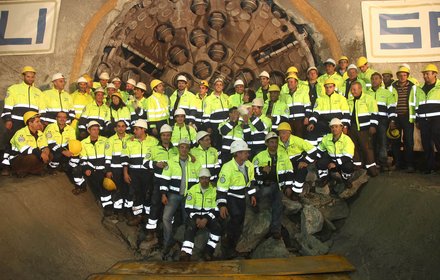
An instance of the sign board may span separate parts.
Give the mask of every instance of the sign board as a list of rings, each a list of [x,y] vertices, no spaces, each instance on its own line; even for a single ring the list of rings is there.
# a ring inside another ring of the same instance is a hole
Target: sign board
[[[54,51],[58,18],[61,0],[43,0],[39,1],[35,0],[21,1],[11,0],[13,1],[0,1],[0,55],[13,55],[36,54],[52,53]]]
[[[362,13],[365,43],[367,56],[369,61],[382,63],[393,62],[425,62],[440,61],[440,3],[437,1],[426,2],[422,1],[362,1]]]

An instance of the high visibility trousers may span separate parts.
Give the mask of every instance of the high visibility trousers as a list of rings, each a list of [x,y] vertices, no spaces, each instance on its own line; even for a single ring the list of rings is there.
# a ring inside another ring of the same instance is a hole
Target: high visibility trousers
[[[145,169],[129,169],[129,174],[131,178],[131,182],[129,186],[129,196],[128,200],[133,202],[133,206],[132,208],[134,216],[142,214],[145,210],[145,213],[149,214],[149,206],[146,205],[147,201],[146,196],[147,198],[147,190],[152,189],[151,174],[152,173]],[[148,208],[143,209],[147,206]]]
[[[221,235],[221,227],[217,219],[208,219],[206,227],[209,231],[209,237],[208,241],[206,245],[206,252],[212,255],[220,239]],[[189,218],[186,220],[186,224],[184,236],[184,241],[182,245],[182,249],[181,250],[191,255],[194,247],[194,242],[195,236],[198,230],[196,223],[196,218]]]
[[[322,139],[325,134],[330,133],[330,129],[327,121],[322,121],[322,120],[317,122],[314,126],[314,127],[313,131],[307,131],[306,136],[306,140],[316,147]]]
[[[112,207],[113,207],[113,203],[112,199],[111,192],[107,190],[103,187],[104,171],[105,170],[92,170],[92,172],[90,176],[86,176],[86,179],[87,183],[95,196],[95,198],[99,200],[103,208]]]
[[[123,174],[123,168],[112,168],[111,171],[113,176],[112,178],[115,183],[117,187],[116,191],[112,192],[114,203],[114,209],[118,210],[122,210],[124,208],[128,209],[129,208],[130,210],[133,204],[132,201],[129,201],[129,189],[128,184],[124,181]]]
[[[155,168],[155,177],[154,175],[153,182],[153,190],[151,198],[151,205],[149,218],[145,228],[148,230],[155,230],[157,227],[158,220],[161,215],[163,211],[163,205],[161,201],[161,196],[159,182],[158,178],[156,174],[161,174],[162,170],[163,169]]]
[[[329,172],[336,172],[340,173],[343,180],[345,184],[349,184],[348,183],[354,171],[354,165],[352,160],[343,162],[344,163],[340,164],[336,161],[331,158],[327,153],[324,153],[320,159],[318,159],[316,164],[318,171],[318,177],[323,181],[327,181],[328,179]],[[337,167],[329,171],[328,166],[331,162],[335,163],[336,166]]]
[[[305,129],[304,122],[304,118],[297,118],[289,121],[290,124],[293,131],[292,131],[294,135],[300,137],[300,138],[304,138],[304,133]]]
[[[363,164],[370,174],[372,172],[376,172],[376,164],[374,154],[374,149],[372,141],[373,137],[371,137],[368,130],[364,130],[358,131],[356,127],[352,126],[349,131],[349,135],[355,145],[355,151],[353,159],[355,166],[360,168]]]
[[[292,188],[292,190],[296,193],[302,193],[303,189],[303,187],[308,171],[307,167],[299,168],[298,166],[301,161],[302,160],[296,160],[292,157],[291,161],[293,168],[293,173],[294,181],[293,179],[294,184]]]
[[[80,160],[79,156],[75,156],[70,158],[68,163],[69,167],[68,166],[69,174],[70,172],[72,177],[70,181],[74,184],[75,188],[84,189],[86,188],[86,181],[83,174],[82,169],[80,165]]]

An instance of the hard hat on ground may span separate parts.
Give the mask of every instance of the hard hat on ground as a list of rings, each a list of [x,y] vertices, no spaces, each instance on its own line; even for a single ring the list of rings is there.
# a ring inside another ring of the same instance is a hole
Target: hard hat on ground
[[[400,137],[400,131],[397,129],[393,129],[391,130],[389,126],[386,132],[386,136],[390,139],[392,140],[397,139],[401,138]]]
[[[111,191],[117,190],[116,189],[116,185],[112,179],[105,177],[103,181],[103,186],[106,190]]]
[[[235,153],[241,151],[250,151],[250,149],[247,144],[244,140],[238,139],[240,140],[236,140],[231,144],[230,149],[231,153]]]
[[[40,116],[38,113],[38,112],[33,111],[30,111],[26,112],[23,116],[23,120],[25,125],[27,125],[27,122],[32,119],[37,117],[41,117]]]
[[[68,145],[68,149],[74,156],[78,156],[80,153],[82,149],[82,146],[80,141],[75,139],[71,139],[73,140],[69,140]]]
[[[291,132],[292,130],[290,124],[286,122],[281,122],[283,123],[280,123],[277,129],[279,131],[281,131],[286,130]]]

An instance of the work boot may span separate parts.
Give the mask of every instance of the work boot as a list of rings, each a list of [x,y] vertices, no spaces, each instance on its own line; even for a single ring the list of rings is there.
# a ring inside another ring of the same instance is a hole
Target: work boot
[[[179,261],[182,262],[189,262],[191,259],[191,255],[185,252],[186,251],[181,251],[179,258]]]
[[[132,226],[137,226],[141,223],[143,218],[142,215],[135,215],[137,216],[133,216],[127,221],[127,225]]]

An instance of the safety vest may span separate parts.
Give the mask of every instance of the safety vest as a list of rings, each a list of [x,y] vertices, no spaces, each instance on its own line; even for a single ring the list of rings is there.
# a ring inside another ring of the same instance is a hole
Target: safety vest
[[[319,85],[320,83],[324,88],[324,84],[326,80],[330,78],[334,80],[335,82],[335,90],[339,92],[340,88],[341,88],[344,81],[341,75],[340,75],[336,72],[331,75],[330,75],[326,73],[318,77],[317,81],[318,81]],[[323,92],[324,92],[325,95],[325,89]]]
[[[427,93],[422,90],[418,90],[416,98],[416,118],[425,118],[440,117],[440,80],[437,79],[434,87]]]
[[[81,151],[80,156],[81,165],[86,169],[100,170],[104,170],[106,167],[105,162],[106,164],[106,150],[110,148],[107,138],[103,136],[99,136],[97,140],[94,144],[91,142],[90,135],[88,137],[81,141],[82,147]]]
[[[395,111],[396,107],[396,101],[393,95],[390,91],[385,89],[381,87],[379,87],[375,92],[372,87],[365,92],[370,95],[376,100],[378,108],[378,119],[389,119],[397,117],[397,115]]]
[[[279,188],[291,186],[293,185],[293,167],[291,162],[286,152],[282,149],[278,149],[276,156],[276,169],[277,181]],[[253,163],[255,168],[255,176],[257,184],[262,186],[268,174],[263,171],[263,167],[268,166],[272,166],[272,159],[268,150],[267,149],[257,154],[253,159]]]
[[[144,158],[144,162],[143,165],[148,169],[154,170],[155,168],[155,164],[158,162],[167,162],[173,157],[177,155],[178,153],[177,147],[173,146],[170,142],[170,147],[168,149],[164,147],[160,142],[157,146],[152,146],[150,152],[150,156]],[[160,174],[159,174],[155,172],[155,175],[159,178],[162,172],[160,170]]]
[[[359,71],[358,76],[358,77],[364,81],[367,88],[370,88],[371,86],[371,75],[377,71],[370,68],[368,68],[365,72]]]
[[[79,120],[85,106],[92,103],[94,100],[91,94],[89,93],[83,93],[77,90],[76,91],[72,93],[71,98],[72,96],[72,101],[75,111],[75,118]]]
[[[5,121],[10,120],[23,121],[23,116],[26,112],[31,111],[38,112],[40,108],[41,104],[41,100],[40,100],[42,92],[39,89],[32,85],[28,85],[23,82],[22,83],[11,85],[7,90],[6,96],[4,102],[4,107],[3,112],[1,116]]]
[[[108,138],[109,147],[106,151],[106,164],[108,168],[122,168],[122,151],[126,145],[126,142],[133,136],[129,133],[125,133],[125,135],[121,139],[117,133],[115,133],[115,134]]]
[[[154,137],[147,134],[143,141],[139,141],[139,139],[135,138],[131,138],[126,141],[126,147],[122,151],[122,165],[127,166],[131,169],[147,169],[143,164],[145,159],[149,159],[151,156],[151,148],[160,142]]]
[[[142,96],[140,100],[138,100],[134,97],[128,101],[127,106],[128,107],[130,112],[131,112],[131,119],[133,123],[137,120],[140,119],[146,119],[147,117],[147,112],[149,108],[148,102],[146,98],[143,97]]]
[[[228,197],[233,197],[241,199],[245,198],[246,189],[249,196],[255,195],[256,191],[254,187],[255,176],[254,169],[254,165],[249,161],[243,162],[247,173],[247,181],[244,174],[239,170],[237,162],[233,159],[223,165],[220,171],[219,175],[219,179],[217,183],[217,203],[218,207],[226,206]]]
[[[221,161],[218,157],[218,150],[213,147],[209,147],[209,148],[205,150],[199,145],[198,146],[191,149],[190,154],[195,157],[198,162],[200,163],[202,168],[206,168],[210,170],[211,176],[211,181],[213,181],[217,179],[219,171],[220,171]]]
[[[315,124],[319,121],[330,122],[330,120],[334,118],[338,118],[346,125],[350,125],[349,110],[347,99],[343,96],[334,92],[330,96],[326,94],[317,98],[312,114],[311,118],[309,119],[310,123]]]
[[[189,214],[189,218],[191,219],[195,216],[202,218],[206,218],[209,220],[215,219],[218,214],[218,210],[216,202],[216,189],[210,183],[206,190],[203,192],[200,183],[198,183],[188,190],[186,199],[185,204],[185,208]]]
[[[185,188],[184,195],[186,195],[193,185],[197,184],[199,180],[199,172],[201,167],[199,161],[192,162],[190,157],[186,161],[185,167],[183,171],[180,162],[179,154],[169,160],[167,166],[163,169],[161,178],[160,189],[161,193],[164,194],[171,193],[180,194],[180,188],[182,179],[183,172],[185,172]]]
[[[122,101],[126,104],[127,104],[128,100],[129,102],[130,96],[129,92],[117,89],[119,90],[116,91],[120,93],[122,97]]]
[[[271,119],[262,114],[260,117],[254,116],[250,117],[248,124],[244,124],[243,127],[244,138],[253,152],[256,153],[265,149],[266,148],[265,143],[265,138],[267,134],[272,129],[272,123]]]
[[[290,135],[287,143],[283,143],[279,137],[279,148],[284,149],[288,156],[292,161],[298,161],[304,159],[309,163],[313,163],[316,158],[317,149],[312,144],[305,140],[299,137],[294,135]]]
[[[235,123],[231,122],[229,119],[224,122],[221,123],[218,128],[219,130],[221,136],[222,134],[222,150],[229,152],[230,150],[230,145],[236,140],[245,138],[244,137],[244,135],[241,121],[239,121]]]
[[[304,86],[300,86],[302,87],[297,87],[296,91],[292,94],[288,92],[282,96],[280,96],[280,100],[286,103],[289,108],[289,119],[297,119],[301,118],[310,117],[312,111],[309,93],[309,88]]]
[[[45,135],[42,131],[37,131],[37,137],[34,136],[30,131],[28,126],[25,126],[17,131],[11,139],[10,142],[12,150],[9,156],[9,161],[10,161],[20,154],[28,155],[33,154],[40,156],[40,151],[49,146],[48,145]]]
[[[53,88],[52,89],[44,91],[41,96],[41,101],[40,114],[42,115],[41,119],[46,122],[51,123],[56,122],[56,117],[57,113],[61,111],[67,113],[68,121],[69,122],[75,118],[75,110],[72,99],[69,93],[63,90],[60,93],[57,89]]]
[[[147,118],[148,122],[151,123],[167,120],[168,120],[170,116],[169,107],[169,101],[168,97],[164,94],[158,93],[154,91],[153,92],[151,96],[147,98],[147,105],[146,105],[148,109]],[[155,127],[155,124],[150,124],[150,127]]]
[[[198,94],[196,94],[193,100],[193,103],[191,107],[191,113],[194,117],[194,121],[198,129],[198,130],[202,130],[204,121],[203,114],[204,116],[204,105],[208,96],[206,93],[203,98]]]
[[[335,142],[333,142],[333,134],[329,133],[324,136],[322,140],[318,145],[318,149],[320,153],[319,156],[323,153],[327,153],[332,159],[340,165],[348,161],[351,161],[354,155],[355,146],[353,142],[349,136],[342,133],[338,140]]]
[[[228,99],[231,107],[237,107],[237,108],[244,103],[243,101],[243,97],[244,93],[235,93],[230,96],[229,97]]]
[[[109,107],[103,103],[100,107],[96,102],[93,102],[85,107],[83,113],[82,113],[78,124],[78,128],[80,129],[84,129],[85,131],[87,124],[91,121],[97,121],[100,125],[102,130],[104,129],[106,125],[110,120],[110,114]]]
[[[45,128],[44,133],[48,143],[49,147],[52,151],[56,151],[60,149],[62,150],[67,149],[68,144],[69,140],[75,140],[76,138],[76,132],[74,128],[69,125],[65,126],[62,132],[61,132],[59,127],[57,123],[51,123]]]
[[[375,99],[370,95],[362,93],[358,100],[351,96],[349,97],[348,102],[350,110],[350,114],[352,115],[355,108],[355,116],[357,128],[358,131],[365,129],[367,129],[371,126],[377,126],[378,124],[377,113],[378,115],[378,107]],[[355,124],[350,124],[353,125]]]
[[[255,93],[256,94],[256,98],[262,98],[265,102],[268,98],[269,100],[269,93],[267,89],[266,92],[264,92],[262,87],[259,87]],[[269,88],[270,84],[268,87]]]
[[[177,147],[180,140],[185,138],[189,140],[193,146],[196,142],[196,136],[197,132],[196,131],[192,126],[184,124],[182,127],[176,124],[173,127],[172,135],[171,140],[172,144]]]
[[[339,91],[337,92],[347,98],[352,95],[351,92],[351,87],[352,83],[356,81],[354,81],[353,82],[352,81],[348,87],[348,85],[350,81],[349,79],[345,79]],[[363,80],[358,77],[357,78],[356,80],[357,82],[361,83],[363,93],[367,91],[367,88],[364,80]]]
[[[191,122],[189,121],[194,121],[194,116],[190,114],[192,112],[190,112],[195,95],[191,92],[186,89],[185,89],[183,93],[178,102],[177,108],[175,109],[180,108],[184,110],[186,114],[186,121]],[[173,119],[174,115],[174,109],[176,101],[178,97],[178,92],[179,91],[175,90],[170,97],[170,119]]]
[[[115,110],[110,106],[109,108],[110,114],[110,122],[114,124],[115,124],[119,121],[124,121],[127,126],[127,130],[131,130],[130,126],[133,124],[131,119],[132,117],[132,112],[131,112],[129,107],[127,106],[120,107],[119,109]]]
[[[424,92],[421,89],[411,82],[410,83],[410,88],[411,86],[410,92],[408,98],[409,121],[410,123],[414,123],[416,116],[415,109],[417,96],[420,96],[420,92]],[[389,88],[390,92],[392,92],[395,100],[396,100],[396,105],[398,102],[398,93],[395,87],[398,82],[399,81],[394,81]],[[396,106],[397,109],[397,105]]]
[[[272,126],[272,130],[276,130],[281,122],[288,121],[289,115],[290,115],[290,111],[287,104],[281,101],[282,100],[278,100],[276,101],[275,101],[272,107],[272,111],[270,115],[271,116]],[[263,115],[267,116],[267,114],[269,107],[269,99],[265,101],[263,108]]]
[[[286,81],[281,87],[280,93],[280,97],[281,101],[282,99],[281,96],[289,94],[290,90],[288,86],[288,84]],[[298,85],[296,86],[301,87],[308,86],[308,82],[303,80],[299,80],[298,78]],[[286,102],[286,100],[284,100],[282,101]]]
[[[204,114],[203,116],[205,123],[208,127],[212,127],[217,128],[219,124],[227,119],[230,106],[229,104],[228,97],[223,91],[218,97],[213,93],[206,98],[204,104]]]

